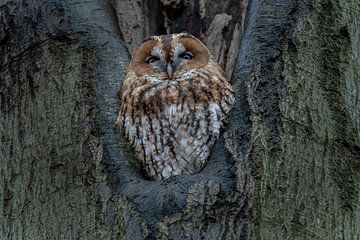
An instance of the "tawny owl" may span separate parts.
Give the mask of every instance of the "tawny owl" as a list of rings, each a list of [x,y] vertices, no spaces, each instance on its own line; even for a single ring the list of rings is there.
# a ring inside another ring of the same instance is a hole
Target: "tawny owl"
[[[208,49],[195,37],[186,33],[149,37],[135,50],[120,92],[121,106],[116,125],[124,134],[133,148],[141,165],[150,178],[158,180],[181,174],[191,174],[199,172],[206,162],[215,141],[219,136],[234,100],[234,94],[231,86],[220,66],[215,61]]]

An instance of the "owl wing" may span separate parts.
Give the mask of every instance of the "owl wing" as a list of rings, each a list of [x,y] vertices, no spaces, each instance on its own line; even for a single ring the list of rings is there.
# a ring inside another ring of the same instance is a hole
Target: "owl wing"
[[[124,130],[124,125],[125,121],[124,117],[126,111],[130,111],[132,110],[128,109],[129,104],[126,104],[127,101],[131,101],[130,91],[131,87],[131,83],[135,82],[139,80],[139,78],[136,74],[129,72],[128,71],[123,79],[122,86],[118,94],[120,101],[120,109],[119,114],[115,123],[113,127],[113,129],[120,133],[125,131]]]

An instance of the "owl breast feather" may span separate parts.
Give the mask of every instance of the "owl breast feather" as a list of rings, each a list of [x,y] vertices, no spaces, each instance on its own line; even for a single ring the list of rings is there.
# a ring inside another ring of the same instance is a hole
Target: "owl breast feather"
[[[149,177],[156,180],[164,179],[181,174],[193,174],[198,172],[202,169],[208,158],[212,148],[221,131],[234,100],[233,94],[230,84],[216,75],[198,74],[192,79],[184,79],[180,81],[162,81],[141,83],[124,90],[119,120],[125,135],[131,144],[141,164]]]

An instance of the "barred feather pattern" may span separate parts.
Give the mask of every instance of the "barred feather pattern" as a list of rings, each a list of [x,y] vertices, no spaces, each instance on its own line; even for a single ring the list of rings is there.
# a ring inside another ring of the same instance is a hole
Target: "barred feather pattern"
[[[133,148],[141,165],[149,177],[154,180],[159,180],[182,174],[193,174],[198,172],[202,169],[208,158],[212,148],[222,129],[228,117],[229,112],[234,101],[234,93],[220,66],[210,57],[208,63],[203,67],[198,69],[181,71],[172,79],[159,79],[158,75],[147,74],[140,77],[134,72],[129,71],[124,80],[121,92],[121,106],[117,124]]]

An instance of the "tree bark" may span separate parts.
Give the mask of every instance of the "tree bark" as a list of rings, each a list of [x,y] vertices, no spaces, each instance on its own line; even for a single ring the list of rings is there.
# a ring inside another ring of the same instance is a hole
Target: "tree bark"
[[[360,239],[359,205],[360,155],[360,6],[356,1],[315,0],[302,2],[293,0],[232,0],[222,1],[204,0],[112,1],[0,0],[0,239],[347,239]],[[187,31],[203,40],[231,78],[236,94],[236,100],[227,129],[216,144],[206,167],[198,175],[178,176],[162,181],[149,181],[143,178],[135,159],[122,137],[112,130],[120,105],[117,94],[132,51],[145,36]]]

